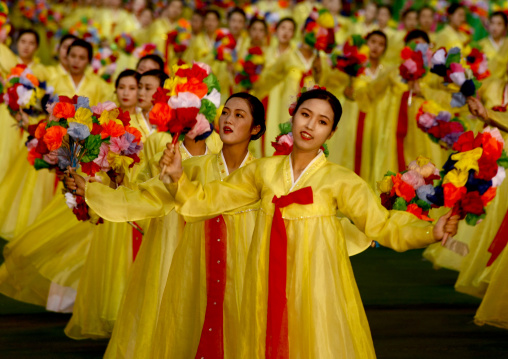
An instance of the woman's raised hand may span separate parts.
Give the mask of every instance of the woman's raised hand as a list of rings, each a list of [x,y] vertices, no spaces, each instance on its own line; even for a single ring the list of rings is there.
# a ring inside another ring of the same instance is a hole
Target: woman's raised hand
[[[174,145],[171,143],[167,143],[166,147],[160,160],[159,164],[162,170],[160,178],[164,183],[168,183],[170,178],[174,182],[178,182],[183,172],[181,154],[180,155],[179,145]]]
[[[457,215],[452,215],[451,209],[448,213],[440,217],[434,227],[433,233],[435,239],[440,241],[442,240],[446,241],[447,238],[452,237],[457,233],[458,228],[458,224],[460,217]]]
[[[65,187],[72,193],[76,195],[83,196],[85,195],[85,190],[86,180],[81,176],[77,174],[73,168],[69,166],[65,172],[64,183]]]

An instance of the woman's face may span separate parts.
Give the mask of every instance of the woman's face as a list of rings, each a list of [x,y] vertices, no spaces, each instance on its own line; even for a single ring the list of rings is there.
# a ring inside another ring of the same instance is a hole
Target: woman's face
[[[283,21],[279,26],[276,31],[276,35],[279,42],[279,43],[284,44],[288,44],[291,40],[293,38],[295,29],[293,23],[290,21]]]
[[[71,48],[69,53],[67,57],[69,64],[69,70],[71,74],[76,75],[80,75],[84,74],[85,70],[89,64],[88,52],[86,48],[80,46],[76,46]]]
[[[231,98],[225,104],[219,119],[219,131],[220,137],[223,143],[228,145],[232,145],[241,143],[250,142],[251,135],[257,134],[260,130],[260,126],[252,127],[254,121],[249,104],[246,99],[238,98]]]
[[[154,76],[143,76],[140,80],[138,86],[138,105],[142,110],[147,111],[152,107],[152,98],[155,93],[160,85],[160,82],[158,78]]]
[[[19,56],[23,59],[32,59],[38,47],[36,38],[34,34],[30,33],[24,33],[18,40],[17,45]]]
[[[434,14],[432,10],[430,9],[424,9],[420,12],[419,17],[419,23],[421,28],[425,31],[429,31],[431,28],[434,22]]]
[[[230,17],[228,21],[228,26],[231,33],[231,34],[235,37],[239,36],[242,31],[245,27],[245,18],[239,13],[233,13]]]
[[[407,32],[411,31],[417,28],[418,24],[418,15],[416,11],[412,11],[408,13],[407,13],[404,19],[403,24],[404,22],[404,27]]]
[[[193,34],[197,34],[201,32],[203,28],[203,18],[200,14],[196,14],[196,13],[192,15],[191,20],[191,24],[192,32]]]
[[[128,109],[136,106],[138,101],[138,83],[134,77],[130,76],[128,77],[124,77],[120,79],[118,86],[116,90],[117,97],[120,108],[124,109]]]
[[[506,26],[502,17],[500,16],[495,16],[493,17],[492,17],[489,23],[489,32],[492,37],[496,39],[505,36],[506,32]]]
[[[219,19],[218,19],[216,14],[214,13],[207,13],[204,19],[204,27],[205,31],[209,34],[213,34],[219,27]]]
[[[266,30],[264,25],[260,22],[256,22],[250,27],[249,32],[249,34],[251,38],[251,42],[254,44],[262,45],[264,42],[266,38]]]
[[[161,70],[158,63],[150,59],[146,59],[142,61],[141,61],[138,66],[136,70],[138,73],[142,74],[150,70]]]
[[[466,20],[466,13],[464,9],[462,8],[458,8],[453,14],[449,16],[450,25],[455,28],[457,28],[461,26]]]
[[[379,59],[383,55],[386,48],[386,42],[385,38],[379,35],[371,35],[367,41],[367,45],[369,48],[369,54],[370,58],[375,60]]]
[[[331,106],[327,101],[320,99],[309,99],[302,103],[293,117],[292,122],[292,130],[294,141],[294,146],[300,150],[307,152],[319,150],[324,143],[333,135],[333,129],[334,113]]]
[[[67,52],[69,47],[74,41],[74,39],[73,38],[69,38],[62,43],[59,48],[59,53],[58,55],[60,63],[65,67],[69,66],[68,65]]]
[[[382,29],[386,27],[391,17],[391,15],[388,9],[384,8],[382,8],[378,10],[378,12],[377,19],[379,27]]]
[[[324,8],[328,10],[330,13],[334,15],[339,14],[342,9],[342,5],[341,0],[323,0],[322,3]]]

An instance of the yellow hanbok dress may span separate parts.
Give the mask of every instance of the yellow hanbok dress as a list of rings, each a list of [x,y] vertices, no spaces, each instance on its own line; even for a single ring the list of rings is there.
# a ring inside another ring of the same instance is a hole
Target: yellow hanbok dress
[[[207,238],[205,221],[195,221],[190,220],[186,223],[182,239],[175,252],[168,277],[157,322],[157,327],[154,333],[153,358],[194,357],[199,345],[206,312],[214,309],[206,305],[210,290],[207,286],[210,266],[220,265],[221,259],[212,262],[211,255],[206,248],[209,244]],[[243,275],[253,231],[254,232],[258,206],[254,204],[222,215],[226,228],[226,238],[222,237],[222,242],[227,241],[225,258],[226,278],[223,308],[223,341],[225,357],[233,357],[237,350],[236,334],[241,330],[240,317],[240,304],[243,287]],[[194,158],[186,162],[185,168],[189,178],[202,184],[224,179],[229,175],[223,154],[219,154]],[[255,159],[249,152],[240,166],[246,165]]]
[[[108,84],[99,77],[90,71],[85,71],[85,74],[80,83],[76,87],[73,81],[70,74],[66,73],[52,79],[52,80],[47,83],[54,88],[54,92],[60,96],[66,96],[71,98],[75,95],[82,96],[89,98],[91,107],[99,103],[107,101],[113,97],[114,88],[109,84]]]
[[[388,211],[382,207],[378,198],[364,181],[347,169],[327,161],[321,152],[308,166],[298,179],[294,180],[290,156],[279,156],[257,160],[232,174],[223,182],[216,181],[201,187],[195,183],[191,183],[184,174],[177,184],[169,184],[169,190],[176,195],[177,211],[187,218],[205,219],[261,201],[247,261],[241,305],[241,327],[239,332],[231,333],[228,339],[236,343],[237,352],[231,357],[264,358],[267,323],[268,266],[270,235],[274,210],[272,200],[307,187],[312,187],[312,203],[305,205],[293,204],[280,209],[287,234],[287,273],[286,286],[289,353],[290,358],[374,358],[375,354],[368,324],[351,268],[346,241],[340,221],[335,215],[338,210],[352,220],[358,228],[385,245],[400,251],[425,246],[434,242],[432,225],[416,219],[413,215],[404,212]],[[359,251],[368,247],[370,240],[363,243],[355,243]],[[191,327],[181,327],[182,332]]]
[[[99,11],[98,17],[98,21],[101,27],[102,32],[107,39],[111,41],[118,35],[125,32],[125,33],[130,34],[137,29],[138,25],[136,18],[133,14],[123,9],[116,9],[104,8]]]
[[[435,45],[436,49],[443,47],[448,50],[454,47],[458,47],[462,50],[471,41],[470,36],[462,32],[456,30],[449,25],[447,25],[437,33],[435,41]]]
[[[210,38],[206,33],[202,32],[192,38],[190,42],[189,47],[185,53],[184,52],[183,60],[188,63],[192,63],[192,61],[203,62],[210,65],[214,62],[213,54],[214,44],[215,38]]]
[[[59,311],[58,307],[53,302],[58,296],[47,299],[53,290],[66,291],[65,296],[75,296],[82,270],[88,251],[94,228],[91,223],[79,221],[67,206],[64,197],[60,195],[63,186],[59,185],[57,193],[32,224],[5,246],[4,251],[4,262],[0,268],[0,273],[4,274],[0,281],[0,292],[15,299],[37,305],[44,306],[52,310]],[[132,114],[130,124],[141,131],[143,143],[149,132],[144,121],[140,121],[139,114]],[[155,146],[148,146],[148,151],[144,150],[145,156],[154,156],[150,150]],[[100,183],[96,185],[106,187]]]
[[[20,130],[16,125],[16,120],[11,115],[5,103],[1,103],[0,106],[0,130],[1,128],[0,137],[0,184],[5,176],[9,174],[9,170],[24,146],[24,142],[26,139],[26,135],[20,131]]]
[[[504,39],[502,39],[500,43],[496,43],[491,36],[489,36],[479,41],[479,45],[481,46],[481,50],[484,52],[487,57],[488,61],[494,58],[503,44],[504,43]]]

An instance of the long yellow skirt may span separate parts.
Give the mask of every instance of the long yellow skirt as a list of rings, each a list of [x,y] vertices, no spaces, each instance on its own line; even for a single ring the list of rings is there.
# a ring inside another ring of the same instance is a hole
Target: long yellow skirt
[[[185,224],[182,218],[173,211],[166,216],[152,219],[150,223],[135,261],[132,267],[125,293],[114,329],[104,358],[149,358],[153,346],[160,344],[153,341],[153,335],[156,327],[157,319],[173,256]]]
[[[116,223],[106,222],[95,227],[87,258],[82,271],[77,291],[77,295],[72,318],[65,328],[66,335],[74,339],[97,338],[106,338],[110,336],[119,311],[121,301],[127,284],[127,280],[132,262],[132,227],[126,223]]]
[[[5,103],[1,103],[0,106],[0,184],[6,175],[8,175],[12,165],[16,159],[23,160],[19,154],[24,145],[27,136],[21,132],[15,125],[15,120],[10,114]]]

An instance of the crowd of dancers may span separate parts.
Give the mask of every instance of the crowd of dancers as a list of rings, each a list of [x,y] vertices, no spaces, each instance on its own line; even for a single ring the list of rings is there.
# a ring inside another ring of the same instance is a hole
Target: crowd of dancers
[[[488,126],[499,143],[508,140],[508,40],[508,5],[497,1],[480,16],[473,11],[486,2],[394,2],[391,6],[374,2],[312,1],[128,1],[24,1],[0,3],[0,70],[5,96],[0,108],[0,237],[6,240],[0,272],[0,293],[53,311],[73,313],[64,333],[72,339],[110,338],[105,358],[374,358],[376,351],[348,257],[379,244],[399,251],[427,247],[423,255],[437,267],[459,271],[456,290],[483,299],[474,322],[508,329],[508,253],[508,184],[500,165],[496,179],[503,177],[481,220],[473,228],[455,212],[440,208],[432,209],[433,223],[405,210],[387,210],[378,196],[386,173],[446,167],[453,148],[423,132],[419,118],[432,107],[452,113],[466,129],[478,133]],[[451,107],[458,96],[435,72],[409,81],[401,76],[405,50],[422,43],[428,51],[459,49],[466,57],[483,56],[482,85],[459,106]],[[65,119],[68,136],[79,137],[76,123],[104,143],[86,166],[64,165],[58,147],[71,139],[45,137]],[[334,52],[347,59],[345,51],[354,43],[365,63],[357,74],[340,70]],[[14,87],[18,83],[40,89],[44,81],[46,93],[39,112],[34,110],[37,94],[25,101],[26,93]],[[188,114],[196,99],[200,102],[192,116],[193,127],[170,131],[168,121]],[[114,126],[104,134],[111,121],[129,133],[130,143],[115,139]],[[111,154],[113,145],[130,159]]]

